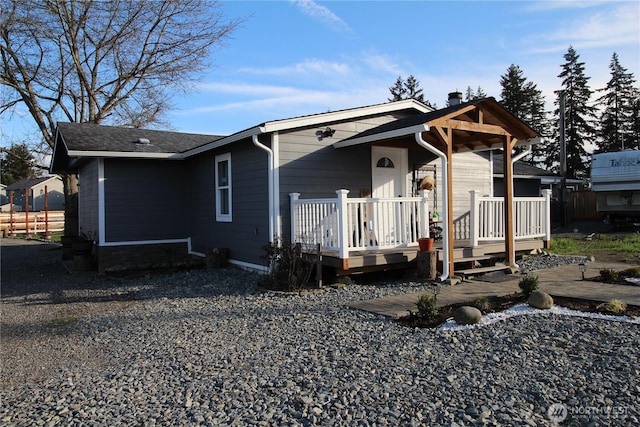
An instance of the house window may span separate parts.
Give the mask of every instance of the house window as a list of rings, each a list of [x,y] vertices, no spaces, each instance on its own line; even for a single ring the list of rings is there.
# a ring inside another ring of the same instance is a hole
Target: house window
[[[216,191],[216,220],[222,222],[232,222],[232,194],[231,171],[231,157],[230,152],[222,155],[216,156],[215,161]]]
[[[381,168],[393,168],[395,167],[393,162],[390,158],[386,157],[383,157],[379,159],[376,165],[376,167]]]

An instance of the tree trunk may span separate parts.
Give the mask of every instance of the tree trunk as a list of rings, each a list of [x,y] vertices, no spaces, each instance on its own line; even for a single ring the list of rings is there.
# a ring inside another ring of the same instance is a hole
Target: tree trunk
[[[74,237],[78,236],[79,232],[78,200],[78,180],[76,174],[67,174],[62,176],[63,178],[65,201],[65,221],[64,234],[65,236]]]

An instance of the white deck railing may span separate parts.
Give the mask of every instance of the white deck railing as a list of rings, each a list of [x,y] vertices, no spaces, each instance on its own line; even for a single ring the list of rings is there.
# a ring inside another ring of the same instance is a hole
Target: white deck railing
[[[337,198],[315,199],[300,199],[300,193],[291,193],[291,230],[292,242],[310,246],[320,245],[322,250],[330,250],[337,251],[342,259],[348,258],[350,251],[408,247],[417,245],[417,239],[421,237],[429,237],[427,193],[423,192],[422,197],[402,198],[347,198],[349,190],[336,190]],[[480,197],[477,191],[471,191],[470,225],[470,245],[475,248],[480,242],[504,240],[506,223],[504,216],[504,199],[500,197]],[[550,190],[544,190],[543,197],[528,197],[514,198],[514,229],[515,239],[522,239],[544,237],[548,242],[551,238],[550,203]]]
[[[550,208],[551,190],[543,190],[543,197],[513,197],[513,212],[514,236],[515,240],[542,237],[548,242],[551,237],[551,229]],[[481,197],[475,189],[470,192],[471,196],[470,223],[470,242],[472,247],[478,246],[479,242],[488,241],[504,240],[506,223],[504,215],[504,197]]]
[[[319,199],[299,199],[300,193],[291,193],[291,231],[292,241],[306,245],[320,245],[322,249],[338,251],[342,259],[348,258],[349,251],[405,247],[416,245],[418,237],[429,237],[427,200],[426,191],[422,197],[386,198],[347,198],[349,190],[337,190],[337,198]]]

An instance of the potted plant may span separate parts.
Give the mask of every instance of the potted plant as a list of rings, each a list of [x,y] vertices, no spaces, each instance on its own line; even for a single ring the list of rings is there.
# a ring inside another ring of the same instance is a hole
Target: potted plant
[[[431,251],[433,250],[434,238],[428,237],[430,238],[418,238],[418,243],[420,252],[421,251]]]

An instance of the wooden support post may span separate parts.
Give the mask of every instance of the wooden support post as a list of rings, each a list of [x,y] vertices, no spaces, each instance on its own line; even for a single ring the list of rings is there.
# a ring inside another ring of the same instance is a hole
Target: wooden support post
[[[322,268],[323,264],[322,253],[321,248],[321,244],[318,243],[316,246],[316,279],[318,288],[322,288],[323,286]]]
[[[13,219],[14,205],[13,203],[14,199],[14,192],[12,189],[9,193],[10,212],[9,229],[9,237],[13,237],[15,236],[14,229],[14,217]]]
[[[51,236],[49,231],[48,202],[48,187],[46,184],[45,187],[44,201],[45,215],[45,235],[44,237],[46,241],[47,241],[51,240]]]
[[[25,193],[25,224],[25,233],[26,231],[25,238],[28,238],[27,239],[31,237],[29,230],[29,196],[30,188],[24,189]]]
[[[513,213],[513,185],[512,156],[512,137],[508,135],[504,138],[503,157],[504,183],[504,207],[505,229],[505,261],[508,266],[515,266],[515,247],[514,236]]]
[[[416,260],[417,264],[417,274],[418,278],[422,279],[435,280],[437,276],[437,251],[418,251]]]
[[[452,276],[455,270],[454,251],[454,225],[453,214],[454,210],[453,201],[453,177],[452,173],[453,167],[452,168],[453,144],[453,129],[448,129],[447,135],[446,154],[448,167],[447,165],[447,212],[446,225],[448,228],[447,238],[448,236],[448,253],[449,275]]]

